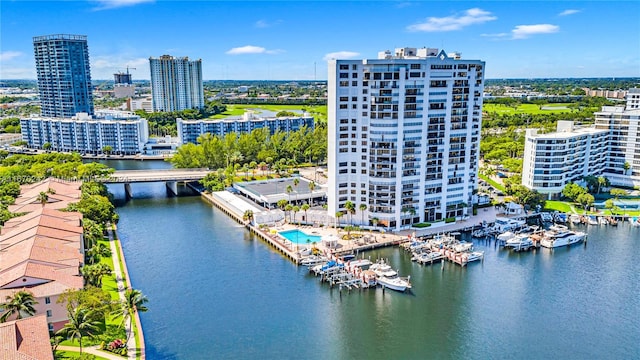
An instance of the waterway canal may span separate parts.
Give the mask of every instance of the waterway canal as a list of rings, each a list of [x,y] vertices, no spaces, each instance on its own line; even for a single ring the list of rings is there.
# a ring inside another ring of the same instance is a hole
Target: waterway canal
[[[328,359],[493,358],[498,359],[531,358],[591,359],[596,358],[640,358],[640,249],[640,229],[624,224],[616,228],[590,227],[588,245],[518,254],[496,248],[493,243],[475,242],[475,248],[485,251],[485,261],[463,268],[450,264],[423,267],[411,262],[409,255],[395,247],[368,253],[372,258],[385,257],[403,274],[411,274],[413,289],[410,294],[369,290],[340,294],[272,250],[222,213],[197,197],[166,198],[164,184],[133,184],[134,199],[118,208],[120,215],[119,231],[133,285],[148,295],[150,311],[141,314],[149,359],[276,358]],[[141,162],[121,162],[113,165],[122,168],[169,166],[165,163]],[[122,186],[110,186],[118,198],[124,198]]]

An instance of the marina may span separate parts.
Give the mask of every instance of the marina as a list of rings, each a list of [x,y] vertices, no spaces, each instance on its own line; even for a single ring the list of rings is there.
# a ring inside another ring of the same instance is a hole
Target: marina
[[[615,226],[566,225],[572,230],[587,232],[589,243],[554,249],[532,248],[530,253],[517,252],[496,242],[494,237],[474,238],[462,231],[458,240],[471,242],[475,250],[484,252],[483,260],[462,267],[447,260],[426,267],[411,259],[412,255],[393,245],[365,251],[364,259],[385,259],[400,276],[410,276],[411,289],[402,293],[361,288],[344,289],[320,281],[305,266],[297,265],[245,227],[199,197],[167,197],[163,184],[135,185],[135,197],[118,208],[121,218],[118,229],[133,285],[143,291],[154,305],[152,311],[141,314],[147,348],[147,359],[204,359],[212,353],[224,358],[238,357],[237,348],[243,348],[243,357],[275,358],[288,352],[307,359],[334,358],[415,358],[430,348],[429,356],[443,358],[475,357],[479,348],[497,358],[517,358],[525,354],[538,358],[639,358],[640,354],[636,341],[640,336],[636,310],[640,307],[636,284],[640,283],[640,263],[636,262],[639,231],[628,219]],[[203,311],[191,311],[192,304],[206,304]],[[119,186],[113,189],[117,199],[125,198]],[[519,341],[535,333],[535,341]],[[311,234],[315,229],[305,227],[304,232]],[[361,251],[351,263],[363,257]],[[291,338],[292,333],[305,334]]]

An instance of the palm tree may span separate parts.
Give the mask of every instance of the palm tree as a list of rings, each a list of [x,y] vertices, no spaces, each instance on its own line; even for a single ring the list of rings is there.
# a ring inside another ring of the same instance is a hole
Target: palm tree
[[[254,179],[255,177],[256,170],[257,164],[257,162],[255,161],[251,161],[249,164],[250,170],[251,168],[252,176]]]
[[[296,189],[296,192],[298,192],[297,189],[298,186],[300,181],[299,178],[295,177],[293,180],[293,183]]]
[[[49,198],[48,194],[45,192],[40,192],[37,198],[38,200],[42,205],[43,206],[48,202]]]
[[[296,213],[299,211],[300,211],[300,207],[296,205],[292,207],[293,215],[293,221],[291,222],[295,222]]]
[[[111,251],[105,244],[101,243],[97,243],[86,252],[87,262],[90,264],[94,264],[98,262],[103,257],[109,257],[112,255]]]
[[[626,162],[623,164],[623,168],[626,175],[628,171],[631,167],[632,166],[628,163],[630,162]]]
[[[361,211],[361,215],[362,219],[361,220],[361,224],[364,225],[364,213],[367,209],[367,205],[363,203],[362,202],[359,206],[359,210]]]
[[[100,322],[98,321],[95,311],[83,308],[82,306],[78,306],[71,312],[69,312],[69,321],[62,329],[58,331],[58,334],[64,335],[66,338],[72,340],[76,338],[79,340],[80,353],[82,354],[82,338],[85,337],[93,338],[95,334],[99,331]]]
[[[246,210],[243,215],[243,220],[251,222],[253,219],[254,215],[252,210]]]
[[[130,319],[134,316],[136,312],[146,312],[148,309],[144,304],[148,302],[148,300],[144,294],[140,290],[134,289],[127,289],[125,293],[124,308],[124,312],[123,323],[127,317]],[[133,322],[129,321],[129,330],[127,334],[127,342],[129,341],[132,331],[131,327]]]
[[[290,204],[287,204],[285,207],[285,212],[289,212],[289,221],[291,224],[291,212],[293,208],[294,207]]]
[[[344,215],[341,211],[337,211],[339,212],[336,212],[335,216],[336,220],[336,227],[339,227],[340,223],[340,220],[339,219]]]
[[[310,206],[309,204],[304,204],[301,206],[301,210],[305,212],[305,220],[308,224],[309,222],[307,214],[307,210],[309,210]]]
[[[0,322],[4,323],[11,315],[16,314],[18,319],[29,316],[33,316],[36,312],[34,306],[39,303],[35,299],[32,293],[22,290],[13,294],[13,296],[6,296],[6,303],[0,305],[0,309],[5,311],[0,317]]]
[[[101,263],[90,265],[86,265],[82,267],[81,272],[88,284],[98,287],[101,287],[102,278],[106,275],[110,275],[112,272],[108,265]]]
[[[601,176],[597,178],[598,190],[598,195],[600,192],[602,187],[606,187],[609,182],[609,181],[606,177],[602,176]]]
[[[285,191],[287,192],[289,199],[289,203],[291,203],[291,199],[290,195],[293,190],[292,186],[290,185],[287,186]]]
[[[282,199],[277,202],[277,203],[278,208],[282,209],[283,211],[288,203],[288,201],[284,199]]]
[[[356,207],[354,203],[350,201],[347,201],[345,204],[345,208],[349,214],[350,216],[350,221],[351,225],[353,224],[352,220],[352,216],[355,212]]]
[[[416,214],[416,212],[415,208],[412,207],[408,209],[408,211],[411,216],[411,225],[413,225],[414,218]]]
[[[376,217],[375,217],[371,219],[371,221],[374,227],[377,227],[378,222],[379,224],[379,219]]]
[[[311,193],[315,190],[315,186],[316,186],[314,181],[310,181],[312,182],[309,182],[308,186]],[[309,199],[309,204],[311,203],[312,199],[313,196],[311,194],[311,197]]]

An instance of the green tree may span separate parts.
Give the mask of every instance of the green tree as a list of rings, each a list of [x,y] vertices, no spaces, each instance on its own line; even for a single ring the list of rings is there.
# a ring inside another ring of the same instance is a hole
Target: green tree
[[[588,193],[586,188],[580,186],[574,183],[569,183],[562,189],[562,194],[566,197],[572,200],[577,202],[577,200],[580,195]]]
[[[614,197],[616,201],[620,199],[618,198],[621,196],[626,196],[627,194],[626,190],[614,188],[616,189],[610,189],[610,195]]]
[[[79,290],[69,289],[62,293],[58,298],[57,303],[65,305],[68,313],[72,313],[77,308],[81,307],[86,309],[90,309],[95,312],[97,318],[104,318],[114,310],[114,305],[118,303],[113,302],[109,293],[100,288],[92,286],[87,286]]]
[[[48,151],[52,148],[52,144],[49,142],[45,142],[42,147],[44,150]]]
[[[611,184],[610,183],[609,179],[603,176],[599,176],[597,179],[598,189],[597,193],[599,194],[601,191],[602,187],[607,187]]]
[[[350,219],[350,224],[353,225],[352,217],[355,213],[356,211],[356,207],[354,203],[350,201],[347,201],[344,206],[349,215]]]
[[[309,222],[309,221],[308,217],[307,212],[310,208],[310,205],[308,204],[303,204],[300,209],[305,212],[305,220],[308,224]]]
[[[371,219],[371,221],[374,227],[377,227],[378,223],[379,223],[379,219],[376,217],[375,217]]]
[[[288,203],[289,202],[285,199],[282,199],[277,202],[278,209],[279,207],[283,211]]]
[[[243,220],[246,221],[250,222],[253,221],[254,216],[253,211],[249,209],[250,210],[246,210],[243,215]]]
[[[336,223],[336,227],[339,227],[340,225],[340,218],[344,215],[343,212],[339,211],[335,213]]]
[[[113,147],[109,145],[107,145],[103,147],[102,150],[103,153],[109,155],[113,152]]]
[[[586,193],[582,193],[576,198],[576,202],[582,205],[585,209],[586,210],[594,203],[595,199],[591,194]]]
[[[361,224],[365,225],[364,224],[364,214],[368,207],[366,204],[362,203],[359,205],[359,209],[361,212]]]
[[[613,215],[613,210],[615,206],[615,204],[613,200],[611,199],[609,199],[605,201],[604,206],[607,210],[608,208]]]
[[[300,207],[296,205],[292,207],[293,217],[293,221],[291,221],[295,223],[296,215],[296,214],[299,210],[300,212]]]
[[[49,197],[47,193],[45,192],[40,192],[37,198],[38,200],[41,204],[43,206],[48,203]]]
[[[86,281],[89,285],[97,287],[101,287],[102,283],[102,278],[106,275],[111,275],[112,272],[108,265],[104,263],[98,263],[89,265],[85,264],[81,269],[81,272]]]
[[[115,310],[118,312],[114,312],[115,318],[122,317],[122,321],[121,324],[123,325],[129,320],[133,319],[133,318],[137,312],[144,312],[148,311],[147,305],[145,305],[148,301],[147,297],[139,290],[135,289],[127,289],[125,292],[125,298],[121,305],[121,309]],[[129,327],[127,333],[127,342],[128,342],[132,333],[132,321],[129,321]]]
[[[102,257],[107,258],[112,256],[111,249],[103,243],[97,243],[90,248],[85,252],[85,256],[88,264],[95,264],[99,262]]]
[[[83,195],[82,199],[79,202],[71,204],[67,207],[67,211],[78,211],[82,213],[84,218],[87,218],[99,224],[116,223],[118,219],[118,215],[115,211],[115,208],[108,198],[98,195],[91,195],[87,196]]]
[[[285,210],[286,213],[289,213],[289,220],[290,224],[292,222],[291,217],[291,213],[294,207],[289,203],[287,203],[284,210]]]
[[[631,166],[628,162],[626,162],[623,164],[623,168],[626,175],[628,171],[631,167]]]
[[[311,193],[312,194],[315,189],[316,187],[316,185],[314,181],[310,181],[312,182],[309,182],[308,187]],[[309,203],[310,205],[313,197],[311,194],[310,200],[309,198]]]
[[[0,318],[0,322],[5,322],[15,313],[17,319],[34,315],[36,311],[34,306],[39,303],[35,299],[32,293],[24,290],[20,290],[13,294],[13,296],[6,296],[6,302],[0,305],[0,310],[4,311]]]
[[[292,186],[290,185],[288,185],[285,190],[288,195],[289,199],[289,203],[291,203],[291,193],[293,190]]]
[[[69,322],[57,333],[66,337],[69,340],[79,339],[80,354],[82,354],[82,341],[83,337],[93,338],[99,331],[100,322],[97,320],[97,316],[95,311],[87,309],[83,307],[78,307],[69,313]]]

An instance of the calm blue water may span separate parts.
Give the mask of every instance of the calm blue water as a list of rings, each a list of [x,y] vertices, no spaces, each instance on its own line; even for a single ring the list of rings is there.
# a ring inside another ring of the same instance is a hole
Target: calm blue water
[[[149,312],[141,314],[149,359],[283,359],[383,359],[462,358],[495,359],[531,358],[576,359],[640,359],[640,265],[639,261],[640,229],[625,224],[614,228],[600,227],[580,228],[590,234],[588,244],[553,250],[544,249],[528,253],[514,253],[502,250],[492,243],[474,242],[476,249],[485,251],[485,261],[463,268],[450,264],[423,267],[410,261],[409,255],[394,247],[368,253],[372,258],[385,257],[404,275],[411,274],[413,286],[411,294],[367,290],[341,294],[294,265],[226,216],[197,197],[166,198],[163,184],[134,185],[134,199],[118,209],[121,216],[119,231],[133,284],[150,298]],[[113,186],[117,196],[123,196],[121,188]]]
[[[321,240],[321,236],[317,235],[309,235],[302,231],[297,229],[291,230],[283,231],[277,233],[293,243],[300,244],[309,244],[315,242],[319,244]]]

